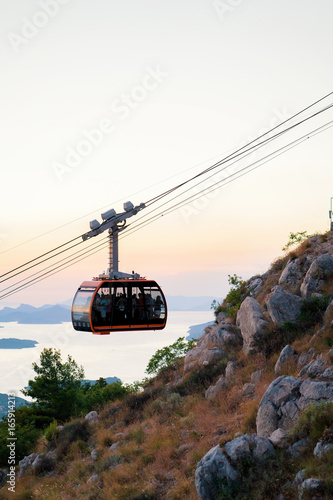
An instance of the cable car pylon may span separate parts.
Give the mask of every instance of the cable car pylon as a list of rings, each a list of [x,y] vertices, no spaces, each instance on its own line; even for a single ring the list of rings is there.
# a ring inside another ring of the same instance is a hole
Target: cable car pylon
[[[118,238],[119,233],[123,230],[126,224],[127,219],[136,214],[145,207],[144,203],[134,207],[132,202],[129,201],[124,203],[124,212],[117,214],[115,210],[111,209],[101,214],[103,221],[101,224],[95,219],[90,222],[90,231],[81,236],[84,241],[90,238],[98,235],[107,230],[109,230],[109,266],[107,272],[107,277],[111,279],[141,277],[138,275],[119,272],[118,267],[119,261]]]
[[[163,329],[166,325],[167,315],[167,304],[162,290],[156,282],[142,278],[136,272],[131,274],[120,272],[118,268],[119,260],[118,238],[119,234],[125,227],[127,219],[146,207],[144,203],[134,207],[130,201],[123,204],[124,212],[118,214],[112,209],[100,215],[104,221],[100,224],[96,219],[90,222],[90,231],[81,236],[84,241],[98,235],[107,230],[109,234],[109,267],[106,274],[102,274],[90,281],[83,282],[77,291],[73,301],[72,310],[72,323],[75,330],[89,332],[97,334],[108,334],[112,331],[153,330]]]

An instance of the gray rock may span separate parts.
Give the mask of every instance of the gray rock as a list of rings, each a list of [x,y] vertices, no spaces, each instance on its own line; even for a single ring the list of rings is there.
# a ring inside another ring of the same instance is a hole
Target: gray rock
[[[307,498],[319,498],[324,494],[325,490],[325,484],[323,480],[315,478],[309,478],[305,480],[304,480],[298,488],[299,493],[299,497],[301,500]]]
[[[274,446],[268,438],[264,437],[259,437],[254,434],[251,436],[247,434],[239,436],[225,444],[224,448],[226,453],[232,462],[236,462],[240,459],[246,457],[251,457],[258,461],[264,461],[270,457],[274,456],[275,452]]]
[[[318,381],[307,379],[302,382],[300,387],[300,391],[301,397],[299,398],[298,405],[301,410],[305,409],[309,404],[322,402],[329,401],[333,400],[333,383],[331,382]]]
[[[258,436],[270,436],[278,427],[287,428],[287,425],[290,425],[291,417],[285,413],[281,412],[281,408],[287,404],[296,400],[300,397],[299,389],[302,383],[302,380],[287,376],[280,376],[272,382],[266,391],[260,403],[257,416],[257,432]],[[284,425],[285,420],[289,424]],[[295,409],[293,406],[293,415]]]
[[[280,421],[279,425],[284,429],[289,429],[294,425],[297,420],[299,416],[300,411],[299,409],[297,400],[290,400],[283,404],[280,408],[278,412],[279,418],[280,416]]]
[[[275,449],[272,443],[269,438],[263,437],[259,437],[255,435],[252,437],[253,441],[253,451],[252,449],[253,457],[258,461],[264,461],[271,457],[275,456]]]
[[[297,365],[299,368],[307,364],[314,358],[315,354],[315,350],[314,348],[310,348],[307,352],[303,353],[300,354],[297,363]]]
[[[258,436],[263,437],[267,437],[271,435],[278,427],[278,423],[279,421],[276,408],[272,403],[268,402],[264,404],[260,405],[258,411],[256,419],[257,431]]]
[[[120,445],[120,442],[119,441],[114,443],[109,447],[109,451],[114,451],[118,449]]]
[[[24,457],[23,459],[19,461],[19,467],[18,478],[22,477],[31,471],[31,468],[32,464],[37,457],[38,455],[37,453],[33,453],[29,455]]]
[[[333,319],[332,321],[333,315],[333,301],[332,299],[326,310],[323,318],[325,326],[326,325],[333,326]],[[332,351],[332,357],[333,355],[333,349]]]
[[[262,376],[264,372],[263,369],[259,369],[251,374],[251,379],[250,379],[252,384],[258,384],[261,380]]]
[[[250,352],[253,342],[257,336],[262,335],[266,330],[268,324],[264,317],[259,304],[254,298],[250,297],[246,297],[244,301],[243,301],[237,314],[236,323],[240,329],[243,340],[243,349],[246,354]]]
[[[245,458],[261,463],[274,456],[275,452],[274,447],[268,438],[245,434],[239,436],[224,445],[225,455],[218,445],[209,451],[198,464],[195,475],[195,482],[198,494],[202,499],[213,500],[217,498],[224,498],[224,488],[226,494],[230,493],[230,489],[240,478],[237,469],[237,462]]]
[[[227,364],[225,372],[225,376],[226,378],[230,378],[234,376],[236,372],[237,368],[237,363],[233,361],[229,361]]]
[[[250,279],[247,285],[247,289],[249,292],[251,296],[256,296],[260,289],[263,283],[263,279],[259,277],[254,277]]]
[[[272,382],[266,391],[261,401],[260,405],[264,404],[268,402],[275,405],[277,408],[284,404],[291,399],[299,397],[299,389],[303,381],[297,378],[290,376],[280,376]]]
[[[230,464],[228,460],[222,451],[219,445],[217,445],[208,452],[198,463],[195,474],[195,484],[197,492],[201,499],[206,500],[215,500],[221,491],[222,483],[221,479],[229,486],[239,478],[239,474]]]
[[[96,411],[91,411],[85,416],[85,420],[92,423],[97,423],[99,419],[98,415]]]
[[[221,376],[215,384],[215,385],[210,386],[205,392],[205,398],[208,399],[213,399],[218,393],[226,391],[229,387],[230,383],[225,377]]]
[[[231,441],[227,442],[224,447],[227,454],[232,461],[235,462],[241,458],[251,455],[251,450],[250,446],[252,445],[252,441],[251,437],[247,434],[235,438]]]
[[[217,323],[219,323],[226,320],[227,319],[227,315],[226,313],[221,311],[217,314],[216,319]]]
[[[303,470],[298,471],[293,482],[294,486],[298,487],[299,486],[301,485],[304,480],[305,475],[306,471],[306,469],[301,469]]]
[[[287,453],[290,457],[295,459],[301,457],[307,449],[312,441],[308,438],[304,438],[296,442],[287,448]]]
[[[333,366],[329,366],[331,367],[326,368],[323,373],[319,376],[320,379],[329,380],[333,380]]]
[[[242,340],[239,331],[234,326],[229,323],[222,321],[217,324],[211,325],[205,328],[205,332],[199,339],[195,347],[186,353],[184,363],[184,374],[192,371],[197,368],[213,364],[223,357],[225,348],[231,345],[241,345]]]
[[[247,383],[243,385],[242,390],[242,394],[244,399],[254,397],[255,391],[255,384],[251,383]]]
[[[95,448],[93,451],[92,449],[91,456],[91,457],[93,461],[97,461],[98,457],[98,452]]]
[[[321,458],[327,453],[333,450],[333,444],[331,443],[326,443],[322,441],[318,441],[314,449],[314,456]]]
[[[333,256],[329,254],[323,254],[315,258],[312,263],[306,274],[304,279],[301,285],[300,290],[303,297],[309,297],[312,293],[320,291],[322,286],[325,282],[327,280],[333,277]]]
[[[99,476],[97,475],[99,474],[94,474],[96,475],[91,476],[87,481],[88,484],[94,482],[96,482],[97,481]]]
[[[128,434],[127,433],[119,432],[120,433],[116,433],[115,436],[118,439],[123,440],[127,438],[128,436]]]
[[[303,258],[298,258],[291,260],[289,260],[286,266],[282,272],[279,279],[279,285],[286,287],[294,287],[301,282],[304,276],[308,270],[311,264],[312,259],[309,257],[301,257]]]
[[[293,361],[296,361],[297,357],[297,353],[290,345],[286,345],[282,350],[276,363],[275,366],[274,370],[276,374],[281,374],[281,372],[283,372],[284,367]]]
[[[277,428],[281,428],[287,431],[294,425],[299,415],[300,411],[304,410],[308,405],[333,400],[333,381],[318,381],[310,379],[302,380],[303,379],[287,376],[280,376],[270,384],[260,402],[257,417],[257,432],[258,436],[270,436]]]
[[[285,448],[289,446],[290,440],[289,436],[287,432],[280,428],[277,428],[269,437],[269,439],[274,446],[278,448]]]
[[[267,307],[268,312],[274,324],[278,326],[282,326],[286,322],[295,322],[300,313],[302,302],[302,298],[289,292],[282,289],[282,287],[277,285],[272,290],[270,294],[265,298],[265,302]]]
[[[326,361],[322,359],[322,355],[319,355],[309,363],[303,367],[298,376],[301,377],[308,376],[313,377],[317,377],[322,374],[323,374],[327,366],[327,362]]]

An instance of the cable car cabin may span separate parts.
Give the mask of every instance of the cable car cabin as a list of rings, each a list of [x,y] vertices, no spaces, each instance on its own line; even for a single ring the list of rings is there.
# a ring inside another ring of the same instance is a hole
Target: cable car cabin
[[[72,308],[72,323],[75,330],[90,332],[97,334],[108,334],[112,331],[157,330],[165,328],[167,317],[167,306],[163,292],[156,282],[143,279],[105,279],[82,282],[74,298]]]

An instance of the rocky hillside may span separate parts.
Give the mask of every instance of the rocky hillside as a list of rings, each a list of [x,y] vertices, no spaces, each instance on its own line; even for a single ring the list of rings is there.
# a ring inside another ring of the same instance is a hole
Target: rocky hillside
[[[274,262],[268,271],[245,282],[235,279],[233,288],[224,301],[216,310],[216,323],[207,327],[194,348],[187,353],[184,359],[173,362],[155,377],[143,383],[141,392],[129,396],[58,428],[41,439],[34,453],[22,460],[17,468],[16,498],[49,499],[206,499],[271,499],[282,500],[316,498],[328,499],[333,497],[333,234],[311,236],[292,252]],[[14,498],[5,484],[0,491],[0,499]]]

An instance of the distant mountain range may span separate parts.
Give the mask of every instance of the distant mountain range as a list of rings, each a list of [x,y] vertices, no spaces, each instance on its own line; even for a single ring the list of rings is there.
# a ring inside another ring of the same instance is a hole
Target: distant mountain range
[[[7,414],[8,410],[8,394],[6,394],[0,393],[0,419],[5,415]],[[17,396],[15,396],[15,407],[17,408],[21,406],[28,406],[30,403],[26,400]]]
[[[71,318],[70,307],[63,305],[46,305],[39,307],[34,307],[26,304],[22,304],[16,308],[6,307],[0,310],[0,322],[16,322],[20,324],[58,324],[64,322],[70,322]]]
[[[58,324],[71,321],[71,312],[70,299],[60,304],[53,305],[47,304],[40,307],[36,307],[26,304],[22,304],[15,308],[11,307],[5,307],[0,310],[0,323],[11,322],[16,322],[20,324]],[[167,296],[168,311],[209,311],[213,300],[221,300],[212,296],[185,297],[185,296]]]

